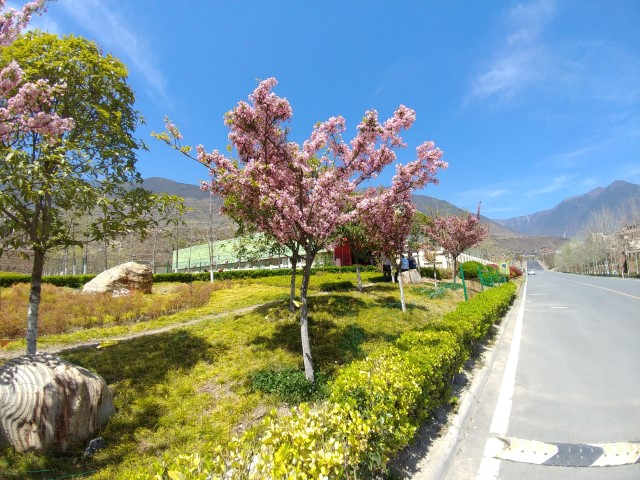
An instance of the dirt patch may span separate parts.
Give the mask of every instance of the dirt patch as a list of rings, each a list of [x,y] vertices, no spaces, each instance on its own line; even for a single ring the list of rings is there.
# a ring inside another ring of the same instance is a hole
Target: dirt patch
[[[237,437],[241,436],[243,432],[260,422],[266,416],[270,413],[271,409],[264,405],[259,405],[258,407],[248,414],[244,416],[240,423],[237,424],[232,430],[232,434]],[[289,407],[282,405],[276,408],[277,416],[280,417],[287,417],[292,415],[291,411]]]

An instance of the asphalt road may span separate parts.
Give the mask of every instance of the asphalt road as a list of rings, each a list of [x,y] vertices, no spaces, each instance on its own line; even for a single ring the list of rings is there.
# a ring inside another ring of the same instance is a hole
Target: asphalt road
[[[519,315],[505,326],[502,342],[498,345],[486,384],[479,396],[470,420],[465,426],[449,467],[447,480],[574,479],[640,479],[640,463],[626,465],[640,454],[636,447],[640,439],[640,281],[616,278],[599,278],[539,271],[527,277],[527,285]],[[595,463],[616,463],[624,465],[611,466],[589,466]],[[506,443],[497,437],[508,439]]]

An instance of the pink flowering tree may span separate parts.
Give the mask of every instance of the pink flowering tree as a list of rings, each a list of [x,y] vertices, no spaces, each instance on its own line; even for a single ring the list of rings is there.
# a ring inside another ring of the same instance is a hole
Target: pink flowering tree
[[[9,143],[14,139],[16,134],[32,133],[51,139],[62,133],[70,130],[73,125],[72,120],[62,118],[52,111],[52,99],[65,85],[51,86],[46,80],[40,79],[34,82],[23,82],[23,73],[17,61],[12,61],[0,70],[0,140],[5,143]],[[20,33],[26,26],[34,13],[43,11],[45,0],[40,0],[28,3],[19,11],[6,6],[6,0],[0,0],[0,48],[9,46],[16,40]]]
[[[452,258],[453,263],[454,283],[457,276],[457,267],[458,269],[457,257],[467,249],[477,245],[485,238],[488,232],[488,227],[481,225],[480,220],[480,205],[479,203],[476,215],[469,213],[461,215],[441,216],[437,216],[423,227],[425,235],[432,243],[440,246],[444,251],[448,255]]]
[[[348,143],[341,138],[346,129],[345,120],[338,115],[315,125],[311,135],[302,145],[289,141],[287,123],[293,114],[289,102],[273,93],[276,80],[271,78],[261,82],[246,102],[242,101],[224,117],[230,130],[229,139],[234,158],[217,151],[207,152],[201,144],[197,148],[197,160],[210,168],[211,181],[208,188],[225,199],[222,212],[238,219],[246,219],[257,228],[293,250],[298,247],[305,257],[300,290],[300,321],[303,361],[307,380],[314,381],[314,372],[310,345],[307,294],[312,264],[318,252],[332,242],[339,227],[355,219],[362,210],[358,204],[366,199],[371,203],[375,202],[371,196],[353,197],[357,187],[396,161],[395,149],[405,146],[399,133],[411,126],[415,119],[415,112],[401,105],[391,118],[380,124],[376,110],[368,111],[357,128],[357,135]],[[424,185],[435,182],[436,170],[447,165],[440,160],[441,152],[429,142],[417,148],[417,158],[401,170],[402,174],[420,177]],[[189,149],[179,145],[179,130],[168,121],[167,131],[155,136],[187,154]]]
[[[425,171],[417,172],[411,171],[416,167],[410,164],[406,166],[397,165],[397,173],[393,179],[391,188],[384,190],[369,189],[360,203],[360,217],[371,243],[376,246],[377,252],[391,260],[394,267],[398,271],[400,266],[397,261],[402,252],[406,250],[407,242],[412,226],[415,211],[415,207],[411,201],[411,193],[414,189],[419,188],[430,182],[437,184],[437,180]],[[406,306],[402,276],[398,274],[398,284],[402,311],[406,313]],[[440,158],[441,152],[429,144],[426,150],[435,156],[432,166],[441,161]]]

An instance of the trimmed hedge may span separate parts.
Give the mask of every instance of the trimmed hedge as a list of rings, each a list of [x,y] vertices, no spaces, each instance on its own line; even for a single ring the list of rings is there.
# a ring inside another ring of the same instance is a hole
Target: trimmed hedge
[[[464,274],[465,279],[476,278],[478,277],[478,269],[480,269],[483,273],[487,271],[487,267],[481,263],[476,261],[466,261],[461,264]]]
[[[411,441],[422,420],[450,399],[453,376],[461,369],[475,347],[484,339],[492,324],[500,320],[515,297],[516,284],[507,283],[477,295],[437,321],[421,329],[403,334],[395,343],[345,367],[329,385],[330,393],[328,401],[312,406],[304,403],[292,410],[292,416],[278,417],[274,411],[255,429],[248,432],[225,447],[212,447],[211,451],[170,457],[153,465],[156,479],[171,478],[199,479],[212,478],[319,478],[323,479],[372,478],[384,470],[389,459]]]
[[[42,282],[61,287],[79,288],[94,278],[96,275],[54,275],[52,276],[45,276],[42,278]],[[0,287],[8,287],[15,284],[22,283],[31,283],[31,276],[24,274],[2,273],[0,276]]]
[[[436,276],[438,280],[449,279],[453,278],[453,273],[451,269],[436,269]],[[434,271],[433,267],[420,267],[419,270],[421,277],[429,279],[433,279],[433,271]]]
[[[291,269],[286,268],[280,269],[228,270],[214,273],[214,280],[225,280],[268,277],[275,276],[287,276],[291,274]],[[76,288],[80,288],[97,275],[55,275],[53,276],[43,276],[42,282],[55,285]],[[189,283],[195,281],[209,281],[210,277],[209,272],[199,273],[176,273],[154,274],[154,283],[170,282]],[[31,275],[12,273],[0,273],[0,287],[8,287],[17,283],[30,283]],[[312,274],[323,272],[330,273],[356,273],[356,266],[346,267],[312,267]],[[372,272],[379,271],[375,266],[360,266],[360,272]],[[299,269],[297,273],[301,274],[303,270]]]
[[[283,268],[281,269],[258,269],[236,270],[225,270],[221,272],[217,271],[214,272],[214,280],[250,279],[278,276],[288,276],[292,273],[290,268]],[[154,282],[181,282],[186,283],[194,281],[209,281],[210,277],[209,271],[199,273],[178,273],[154,274]],[[329,273],[356,273],[356,266],[349,266],[347,267],[313,267],[311,270],[313,274],[324,272]],[[375,266],[360,266],[360,272],[379,271]],[[297,268],[297,273],[301,275],[303,270]]]

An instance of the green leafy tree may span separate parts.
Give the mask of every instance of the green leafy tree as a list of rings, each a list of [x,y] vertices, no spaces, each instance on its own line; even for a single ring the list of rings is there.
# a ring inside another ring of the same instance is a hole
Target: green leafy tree
[[[74,129],[58,134],[54,140],[33,130],[19,129],[4,137],[0,145],[3,160],[0,170],[0,202],[2,238],[0,243],[28,254],[33,260],[32,275],[27,322],[27,354],[36,353],[36,347],[42,275],[46,254],[57,249],[123,236],[131,232],[144,236],[154,221],[147,213],[161,198],[140,187],[141,179],[136,169],[136,150],[145,146],[133,136],[142,119],[134,107],[135,95],[127,83],[127,68],[116,57],[103,54],[95,43],[80,37],[70,36],[60,37],[34,31],[19,38],[0,52],[0,67],[16,62],[22,67],[23,82],[34,82],[42,79],[65,87],[56,90],[51,102],[54,112],[64,118],[73,118]]]
[[[357,287],[359,292],[363,292],[363,287],[360,269],[362,260],[371,257],[374,252],[380,251],[379,245],[375,244],[375,239],[368,233],[365,225],[358,219],[350,222],[340,227],[337,232],[337,242],[343,241],[347,243],[354,257],[356,267],[357,281]]]
[[[413,217],[411,227],[407,241],[407,247],[409,252],[418,252],[422,248],[425,243],[425,236],[423,230],[423,226],[429,221],[429,217],[422,212],[416,211]],[[419,256],[417,253],[416,258],[419,267]]]

